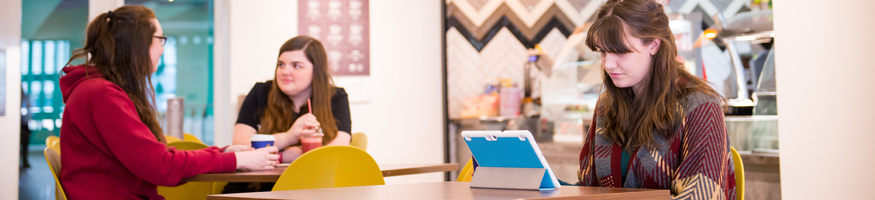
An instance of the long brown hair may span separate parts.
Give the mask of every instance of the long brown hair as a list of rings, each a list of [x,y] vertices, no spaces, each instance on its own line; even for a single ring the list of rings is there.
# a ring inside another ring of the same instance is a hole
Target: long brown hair
[[[151,82],[152,64],[150,53],[150,47],[153,40],[153,35],[157,29],[151,20],[156,18],[152,10],[142,6],[128,5],[118,8],[110,13],[99,14],[88,26],[86,32],[86,40],[84,48],[74,50],[71,58],[65,66],[69,66],[73,60],[85,58],[85,63],[81,64],[89,68],[93,66],[110,82],[116,84],[124,90],[135,106],[140,119],[150,130],[159,142],[167,143],[163,136],[163,131],[157,119],[157,112],[153,106],[155,93]]]
[[[328,143],[336,137],[338,130],[335,119],[332,113],[331,102],[331,97],[335,94],[336,90],[332,79],[328,69],[328,63],[325,50],[321,42],[309,36],[297,36],[289,40],[282,45],[279,51],[278,58],[283,52],[299,50],[302,50],[308,59],[313,65],[312,81],[310,86],[311,90],[312,105],[313,113],[319,122],[324,133],[323,143]],[[273,84],[268,97],[268,104],[264,111],[261,121],[261,127],[258,134],[273,134],[287,131],[293,124],[292,117],[294,112],[292,108],[296,108],[303,105],[294,105],[290,97],[281,91],[278,85],[278,80],[273,80]]]
[[[617,88],[607,71],[603,72],[604,86],[606,90],[601,96],[596,109],[604,119],[604,135],[608,140],[621,144],[629,151],[644,146],[651,148],[657,147],[652,131],[666,138],[672,137],[679,127],[684,114],[680,101],[687,95],[694,92],[702,92],[713,97],[722,98],[704,80],[692,75],[684,69],[683,64],[676,60],[677,50],[672,32],[669,27],[669,20],[662,5],[652,0],[610,0],[599,9],[596,20],[588,31],[585,43],[592,51],[600,50],[616,54],[631,53],[634,49],[626,39],[626,31],[636,38],[640,38],[645,45],[658,39],[661,43],[657,53],[652,58],[648,74],[642,81],[644,88],[637,96],[631,88]]]

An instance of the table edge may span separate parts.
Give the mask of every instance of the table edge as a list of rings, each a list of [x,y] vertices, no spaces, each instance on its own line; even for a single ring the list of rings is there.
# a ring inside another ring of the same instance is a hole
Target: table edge
[[[431,173],[455,171],[458,170],[459,164],[457,163],[441,163],[434,166],[401,168],[389,170],[381,170],[384,177]],[[233,182],[276,182],[282,174],[260,174],[258,175],[251,175],[247,177],[235,177]],[[200,174],[187,178],[183,178],[180,182],[227,182],[228,178],[216,178],[227,175],[223,173],[221,174],[212,174],[209,176],[203,176]],[[395,163],[385,163],[390,165]],[[422,171],[428,171],[423,173]],[[230,176],[232,174],[226,174]]]

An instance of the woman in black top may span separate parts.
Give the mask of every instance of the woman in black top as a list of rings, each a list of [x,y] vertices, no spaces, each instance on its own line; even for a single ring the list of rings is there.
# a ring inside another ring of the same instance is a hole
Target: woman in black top
[[[280,161],[288,163],[293,161],[302,154],[299,138],[301,134],[313,133],[316,126],[322,128],[324,134],[323,145],[348,145],[351,138],[351,124],[348,98],[347,94],[343,88],[335,87],[328,70],[326,53],[320,41],[307,36],[297,36],[284,43],[279,52],[274,80],[270,80],[263,83],[256,83],[243,102],[235,127],[233,137],[233,145],[250,145],[252,134],[265,134],[274,135],[276,139],[275,144],[281,151]],[[307,99],[311,99],[313,113],[309,113]]]

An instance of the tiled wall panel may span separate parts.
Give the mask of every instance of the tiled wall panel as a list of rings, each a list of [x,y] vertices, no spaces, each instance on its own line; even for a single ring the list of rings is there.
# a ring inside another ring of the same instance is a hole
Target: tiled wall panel
[[[526,60],[526,48],[533,48],[535,44],[539,44],[551,54],[557,54],[566,39],[576,27],[581,26],[593,17],[597,8],[603,4],[606,0],[446,0],[447,11],[446,16],[447,70],[449,113],[450,118],[458,118],[461,110],[464,109],[463,100],[483,94],[485,84],[494,84],[501,78],[510,78],[520,84],[523,80],[523,65]],[[657,0],[665,5],[667,12],[688,13],[695,11],[703,11],[707,17],[721,12],[728,19],[737,13],[749,10],[749,0]]]

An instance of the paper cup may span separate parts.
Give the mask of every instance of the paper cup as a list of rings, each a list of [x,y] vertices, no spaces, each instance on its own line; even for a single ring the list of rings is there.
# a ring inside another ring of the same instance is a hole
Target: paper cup
[[[251,138],[251,144],[253,148],[257,149],[266,147],[271,146],[275,146],[275,138],[273,135],[257,134],[253,134]]]

